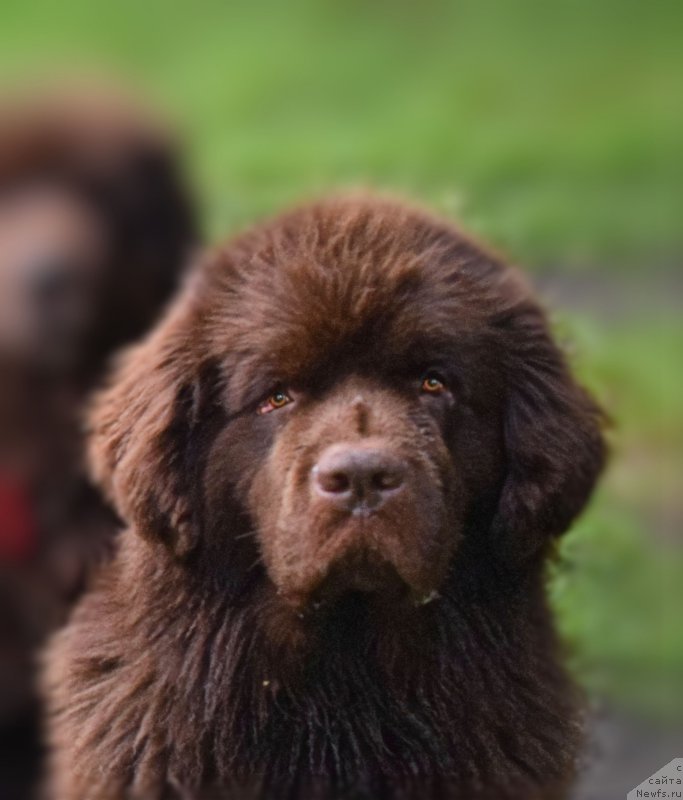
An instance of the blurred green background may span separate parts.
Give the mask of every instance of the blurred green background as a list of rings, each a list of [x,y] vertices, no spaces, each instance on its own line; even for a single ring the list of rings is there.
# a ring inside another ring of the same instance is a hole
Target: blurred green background
[[[54,69],[110,75],[141,90],[168,110],[183,132],[208,237],[219,237],[294,200],[333,187],[370,185],[411,195],[454,217],[529,268],[556,310],[556,325],[579,371],[613,416],[613,465],[591,508],[566,540],[552,579],[552,593],[576,668],[591,691],[636,712],[669,719],[683,714],[683,642],[680,618],[683,608],[683,499],[677,480],[683,461],[682,385],[678,376],[683,344],[680,261],[683,250],[683,105],[681,101],[683,8],[680,2],[619,0],[422,2],[189,2],[64,0],[59,3],[4,0],[0,13],[0,75],[7,84],[21,76],[50,74]]]

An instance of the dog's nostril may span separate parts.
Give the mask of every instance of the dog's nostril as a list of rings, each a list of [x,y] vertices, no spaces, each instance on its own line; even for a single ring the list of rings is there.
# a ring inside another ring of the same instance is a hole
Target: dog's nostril
[[[324,491],[332,493],[344,493],[349,491],[351,487],[351,482],[348,475],[343,472],[336,471],[328,472],[318,470],[317,475],[318,484]]]

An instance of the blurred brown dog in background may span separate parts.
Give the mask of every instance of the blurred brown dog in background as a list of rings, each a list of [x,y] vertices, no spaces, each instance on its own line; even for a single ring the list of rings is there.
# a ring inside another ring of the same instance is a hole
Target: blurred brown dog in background
[[[164,126],[143,109],[109,89],[68,88],[16,93],[4,99],[0,116],[0,546],[0,748],[0,796],[21,798],[28,770],[35,771],[34,655],[48,633],[60,622],[82,586],[89,564],[103,552],[117,522],[88,483],[82,467],[80,417],[83,398],[97,381],[112,350],[142,334],[172,293],[197,237],[192,204],[178,164],[178,147]]]

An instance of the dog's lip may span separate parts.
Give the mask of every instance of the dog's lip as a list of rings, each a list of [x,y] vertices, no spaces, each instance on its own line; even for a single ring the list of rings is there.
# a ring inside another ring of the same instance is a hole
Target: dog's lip
[[[353,553],[330,566],[326,572],[317,576],[299,587],[278,591],[279,596],[302,619],[330,610],[344,601],[345,597],[359,595],[375,605],[389,607],[394,609],[407,606],[417,608],[430,605],[441,597],[436,587],[411,585],[393,564],[375,552],[357,554]]]
[[[420,612],[424,607],[432,605],[441,599],[440,593],[436,589],[425,592],[416,592],[407,588],[403,591],[387,595],[376,592],[350,588],[332,599],[328,598],[315,597],[305,600],[300,600],[291,606],[297,617],[304,622],[311,622],[322,621],[337,610],[361,601],[365,603],[367,607],[372,606],[395,615],[400,618],[411,609]]]

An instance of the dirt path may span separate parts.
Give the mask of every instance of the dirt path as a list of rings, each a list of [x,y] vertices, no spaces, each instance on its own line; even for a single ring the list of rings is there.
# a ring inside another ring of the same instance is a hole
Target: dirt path
[[[620,274],[610,270],[578,271],[547,269],[532,277],[532,282],[551,310],[560,312],[564,310],[592,314],[606,320],[636,318],[651,316],[680,314],[683,306],[683,272],[674,270]]]
[[[593,721],[591,738],[586,749],[586,768],[571,800],[625,800],[627,793],[674,758],[683,756],[683,725],[679,729],[659,727],[626,716],[613,710],[600,712]]]

